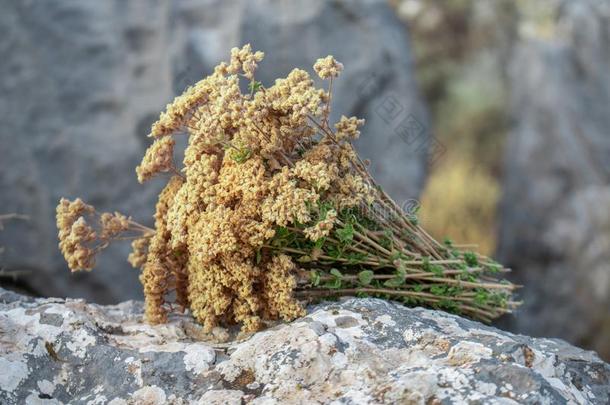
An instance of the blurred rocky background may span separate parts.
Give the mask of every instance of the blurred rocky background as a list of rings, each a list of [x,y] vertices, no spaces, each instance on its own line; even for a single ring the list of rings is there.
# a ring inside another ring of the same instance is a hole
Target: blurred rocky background
[[[34,295],[80,297],[106,304],[140,296],[137,273],[124,262],[129,246],[115,246],[102,257],[96,272],[70,275],[57,249],[54,209],[59,197],[80,197],[104,210],[119,210],[149,224],[160,182],[139,186],[133,171],[147,145],[149,127],[166,103],[226,58],[231,47],[248,42],[268,54],[257,75],[267,85],[296,66],[310,70],[316,58],[332,53],[347,67],[335,89],[334,114],[358,115],[368,120],[357,146],[363,156],[372,160],[374,174],[399,202],[420,199],[422,223],[438,238],[449,236],[457,243],[473,244],[512,267],[514,280],[526,286],[520,293],[525,304],[516,316],[502,321],[501,327],[530,334],[560,337],[610,358],[610,0],[477,1],[473,0],[289,0],[105,1],[48,0],[44,2],[0,0],[0,213],[23,213],[31,219],[5,222],[0,241],[5,250],[0,259],[2,285]]]
[[[27,214],[30,221],[12,221],[0,235],[0,245],[6,248],[1,261],[8,270],[30,273],[18,279],[18,286],[36,295],[82,297],[104,304],[141,296],[137,273],[125,260],[130,246],[111,246],[112,250],[102,257],[96,272],[70,275],[58,251],[54,212],[59,197],[80,197],[102,210],[118,210],[149,224],[162,181],[138,185],[134,170],[149,143],[147,133],[163,107],[186,88],[210,73],[221,60],[227,60],[232,47],[247,43],[267,53],[256,77],[267,85],[298,67],[310,70],[317,58],[332,54],[345,63],[345,73],[335,87],[335,119],[342,114],[367,117],[367,132],[358,145],[363,155],[374,162],[372,170],[399,201],[418,196],[423,185],[427,157],[427,135],[422,133],[417,144],[408,144],[394,134],[392,126],[409,114],[428,127],[426,115],[416,89],[406,28],[389,5],[381,0],[360,0],[347,2],[258,0],[254,1],[89,1],[55,0],[40,2],[2,1],[0,20],[0,86],[3,96],[0,100],[0,212]]]
[[[595,0],[496,1],[484,2],[457,0],[424,2],[406,0],[395,3],[399,16],[408,23],[412,38],[416,75],[426,103],[430,108],[432,126],[436,136],[447,148],[446,156],[434,166],[422,196],[422,220],[435,236],[450,235],[459,242],[473,243],[513,269],[513,279],[524,286],[520,293],[525,305],[515,315],[500,322],[502,327],[528,334],[560,337],[582,346],[595,349],[607,360],[610,356],[610,2]]]

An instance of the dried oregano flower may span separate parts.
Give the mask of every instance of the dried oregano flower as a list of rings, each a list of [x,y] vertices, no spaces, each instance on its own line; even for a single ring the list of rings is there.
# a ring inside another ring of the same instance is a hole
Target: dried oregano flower
[[[209,330],[219,324],[241,323],[243,331],[256,331],[269,319],[291,320],[304,314],[304,303],[312,300],[343,295],[388,297],[409,304],[423,304],[488,321],[509,311],[517,304],[509,298],[514,285],[496,279],[498,274],[507,270],[486,257],[459,249],[450,243],[440,244],[419,227],[413,214],[404,212],[375,183],[350,142],[358,137],[365,120],[343,116],[334,126],[329,123],[332,83],[344,67],[331,56],[318,60],[313,68],[322,79],[328,79],[328,90],[317,89],[307,71],[296,69],[268,89],[253,78],[263,55],[247,46],[232,49],[230,63],[221,63],[210,76],[193,85],[171,103],[152,127],[153,142],[136,171],[141,182],[162,172],[173,173],[156,206],[154,231],[120,214],[100,214],[80,200],[60,202],[57,212],[60,248],[72,270],[93,268],[94,256],[112,240],[132,238],[133,251],[128,260],[140,269],[146,302],[146,319],[153,323],[165,322],[174,302],[190,313]],[[173,161],[174,133],[187,132],[189,141],[180,170]],[[240,78],[251,80],[248,93],[241,93]]]
[[[320,78],[324,79],[337,78],[343,70],[343,65],[334,59],[334,57],[329,55],[325,58],[321,58],[317,60],[313,67],[315,72],[317,73]]]

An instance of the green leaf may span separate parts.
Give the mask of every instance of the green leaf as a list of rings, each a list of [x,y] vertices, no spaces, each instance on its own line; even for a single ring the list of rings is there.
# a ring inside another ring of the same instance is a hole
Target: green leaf
[[[489,298],[489,294],[487,290],[481,289],[477,289],[474,299],[475,303],[478,305],[485,305],[487,301]]]
[[[341,288],[343,275],[342,275],[340,271],[333,267],[330,271],[330,275],[333,276],[332,280],[327,281],[324,286],[331,289],[336,289]]]
[[[472,252],[466,252],[463,254],[464,260],[469,267],[476,267],[478,264],[478,259],[476,254]]]
[[[402,286],[405,282],[404,278],[396,277],[394,277],[394,278],[386,280],[384,283],[384,286],[392,288],[394,288]]]
[[[311,257],[307,255],[304,255],[297,258],[297,262],[302,263],[307,263],[312,261],[312,259]]]
[[[350,223],[346,223],[344,227],[339,229],[335,232],[341,242],[346,244],[347,243],[351,242],[353,240],[354,232],[353,225]]]
[[[444,269],[439,265],[431,265],[430,267],[430,271],[437,277],[443,277],[444,273]]]
[[[310,273],[311,282],[313,286],[319,286],[320,282],[320,275],[318,271],[312,270]]]
[[[459,274],[457,278],[464,281],[472,282],[476,282],[477,280],[476,276],[468,270],[467,266],[466,268],[461,268],[461,273]]]
[[[398,268],[395,273],[395,277],[391,279],[389,279],[384,282],[384,286],[392,288],[399,287],[405,284],[406,270],[404,269]]]
[[[358,273],[358,279],[361,285],[366,286],[370,285],[371,281],[372,281],[374,276],[374,272],[370,270],[365,270]]]
[[[256,251],[256,264],[260,264],[260,263],[262,259],[261,249],[260,251],[260,249]]]
[[[288,236],[290,232],[288,229],[288,228],[280,226],[276,230],[276,237],[280,237],[280,238]]]
[[[459,306],[458,305],[455,301],[448,299],[443,299],[438,303],[439,307],[446,310],[450,312],[455,312],[459,310]]]
[[[384,248],[389,250],[392,248],[393,240],[385,235],[380,237],[379,244]]]
[[[444,296],[447,295],[447,286],[445,285],[433,285],[430,289],[430,293],[434,295],[440,296]]]
[[[422,270],[426,272],[431,272],[430,258],[428,257],[424,257],[422,261]]]
[[[255,93],[261,88],[262,84],[261,82],[254,80],[252,80],[248,85],[248,89],[249,89],[251,94],[253,94]]]
[[[324,287],[331,289],[338,289],[340,288],[342,284],[340,279],[339,278],[335,278],[332,280],[327,281],[324,285]]]
[[[314,244],[314,248],[317,249],[322,249],[323,246],[326,240],[326,238],[324,237],[317,239]]]
[[[495,261],[494,260],[490,260],[490,262],[485,265],[486,270],[493,274],[497,273],[501,270],[503,266]]]
[[[330,274],[339,279],[342,279],[343,276],[341,272],[335,268],[333,268],[330,270]]]
[[[367,258],[367,254],[363,253],[355,252],[350,252],[346,253],[345,258],[347,258],[349,264],[356,264],[363,261]]]
[[[240,164],[245,162],[246,161],[251,157],[252,153],[252,151],[248,148],[239,148],[241,149],[231,151],[231,158],[236,162]]]
[[[449,237],[445,237],[443,242],[448,248],[452,248],[453,246],[453,242]]]

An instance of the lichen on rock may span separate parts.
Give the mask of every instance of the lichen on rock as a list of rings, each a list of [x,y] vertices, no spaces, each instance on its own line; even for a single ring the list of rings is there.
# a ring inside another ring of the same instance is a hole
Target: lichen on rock
[[[153,325],[142,323],[143,303],[131,301],[106,307],[71,299],[31,299],[0,289],[0,366],[0,404],[40,403],[177,404],[216,404],[351,403],[357,404],[442,403],[607,404],[610,399],[610,366],[593,353],[579,349],[559,340],[515,335],[443,312],[419,308],[408,308],[385,300],[348,298],[308,307],[305,317],[257,333],[245,340],[235,340],[235,330],[229,330],[231,339],[221,344],[189,316],[170,313],[167,324]],[[47,345],[53,346],[56,356],[50,356]]]

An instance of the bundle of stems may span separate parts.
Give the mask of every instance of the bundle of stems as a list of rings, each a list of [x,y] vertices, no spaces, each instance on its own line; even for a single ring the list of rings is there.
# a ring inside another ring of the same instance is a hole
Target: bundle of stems
[[[213,74],[195,84],[172,102],[153,125],[150,135],[154,140],[136,171],[140,183],[162,173],[172,174],[157,203],[154,229],[138,224],[123,214],[100,213],[79,199],[72,202],[62,199],[56,210],[61,250],[72,270],[92,270],[96,254],[114,240],[136,237],[129,261],[140,269],[146,304],[146,318],[153,323],[164,323],[173,301],[189,311],[209,330],[220,324],[241,323],[246,331],[259,330],[268,319],[290,320],[305,314],[303,303],[348,295],[379,297],[446,310],[488,322],[517,307],[511,296],[516,286],[499,277],[509,270],[489,258],[463,249],[449,241],[438,243],[419,226],[415,212],[404,212],[373,179],[351,142],[359,136],[364,120],[344,116],[332,126],[330,121],[333,81],[344,67],[331,56],[317,60],[313,68],[321,79],[329,81],[326,90],[317,89],[308,73],[298,68],[269,88],[254,79],[254,73],[264,54],[247,46],[232,49],[230,62],[218,64]],[[188,143],[181,168],[174,165],[174,136],[187,133]],[[243,94],[239,81],[244,77],[249,80],[249,92]]]
[[[417,212],[405,212],[383,189],[368,172],[366,163],[356,154],[355,168],[376,190],[377,199],[372,204],[341,210],[330,235],[313,242],[305,234],[305,225],[298,224],[288,227],[279,227],[274,238],[265,245],[264,249],[289,255],[300,265],[295,293],[298,298],[310,301],[343,296],[376,297],[399,301],[408,305],[421,305],[444,310],[488,322],[506,313],[510,313],[521,303],[511,299],[516,286],[500,276],[511,271],[490,258],[472,251],[462,249],[473,245],[457,245],[447,238],[441,244],[428,234],[418,223]],[[325,121],[318,123],[313,116],[308,119],[329,139],[339,145],[335,132]],[[323,219],[333,205],[322,203],[312,209]],[[328,90],[332,97],[332,77]]]

